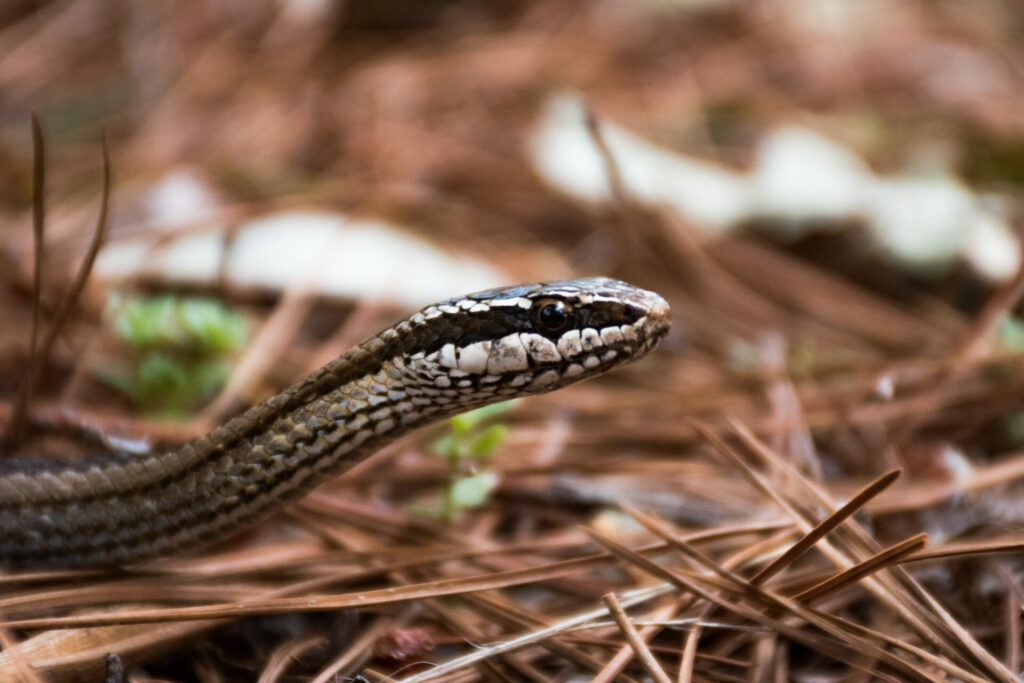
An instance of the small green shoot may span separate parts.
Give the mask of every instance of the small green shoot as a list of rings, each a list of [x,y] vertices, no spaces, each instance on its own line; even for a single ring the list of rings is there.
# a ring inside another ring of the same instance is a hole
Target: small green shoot
[[[998,329],[998,338],[1001,345],[1007,350],[1013,352],[1019,352],[1024,351],[1024,322],[1017,316],[1010,315],[1004,318]]]
[[[212,299],[166,295],[152,298],[122,298],[113,294],[108,305],[108,321],[115,334],[132,352],[127,363],[105,362],[93,370],[97,377],[125,395],[146,414],[172,418],[183,418],[216,393],[229,377],[232,365],[230,356],[244,347],[248,336],[248,327],[243,317],[227,308],[223,303]]]
[[[451,468],[458,469],[466,459],[485,459],[497,450],[507,437],[508,427],[502,423],[480,428],[481,423],[489,418],[499,415],[509,409],[508,401],[476,409],[449,419],[449,431],[434,442],[433,447],[434,452],[446,458]]]
[[[477,474],[457,479],[449,486],[448,496],[452,512],[462,509],[479,507],[486,502],[490,494],[500,481],[496,473],[488,471]]]
[[[1005,434],[1005,437],[1009,439],[1011,444],[1018,445],[1024,442],[1024,410],[1017,409],[1001,417],[1002,428]]]
[[[237,351],[245,345],[249,328],[241,316],[231,311],[220,301],[204,298],[164,295],[150,299],[134,298],[123,300],[117,296],[112,296],[107,309],[112,313],[112,325],[118,337],[134,349],[143,350],[158,348],[192,351],[205,356]]]
[[[447,461],[451,479],[439,505],[418,505],[416,510],[425,514],[434,514],[451,523],[461,510],[478,507],[487,502],[491,493],[499,482],[498,474],[488,470],[478,471],[479,466],[501,447],[510,432],[508,426],[502,423],[487,425],[483,423],[508,411],[515,401],[489,405],[448,419],[448,430],[432,444],[432,450]]]

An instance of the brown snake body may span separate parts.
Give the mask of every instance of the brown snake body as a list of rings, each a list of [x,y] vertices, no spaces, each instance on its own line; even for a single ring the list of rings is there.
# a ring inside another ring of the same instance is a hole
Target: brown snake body
[[[492,290],[432,305],[376,335],[296,384],[198,438],[166,452],[134,455],[107,455],[75,461],[0,459],[0,565],[11,567],[65,567],[116,566],[189,549],[239,530],[373,453],[386,443],[414,428],[487,403],[553,390],[643,356],[661,340],[670,325],[669,307],[659,295],[608,278],[588,278]]]

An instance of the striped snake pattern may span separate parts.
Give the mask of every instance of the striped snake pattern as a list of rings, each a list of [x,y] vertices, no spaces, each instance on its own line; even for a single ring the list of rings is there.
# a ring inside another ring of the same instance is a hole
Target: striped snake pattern
[[[554,390],[641,357],[654,348],[670,327],[670,311],[663,297],[609,278],[586,278],[490,290],[434,304],[374,336],[301,381],[204,435],[169,451],[140,454],[103,454],[70,462],[22,457],[0,459],[0,565],[10,567],[81,567],[122,565],[194,548],[244,528],[416,427],[489,403]]]

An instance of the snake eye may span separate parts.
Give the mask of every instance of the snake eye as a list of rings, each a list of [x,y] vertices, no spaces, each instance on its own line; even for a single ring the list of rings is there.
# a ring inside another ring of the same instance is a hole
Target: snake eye
[[[573,320],[573,312],[571,306],[559,299],[541,299],[534,303],[531,311],[532,321],[536,330],[546,334],[559,334],[569,328]]]

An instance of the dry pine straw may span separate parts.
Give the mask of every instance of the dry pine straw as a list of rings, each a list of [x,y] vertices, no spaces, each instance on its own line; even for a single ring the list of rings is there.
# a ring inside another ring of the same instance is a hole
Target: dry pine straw
[[[920,535],[886,549],[879,548],[851,516],[898,478],[894,471],[880,477],[844,506],[836,506],[818,486],[795,471],[740,424],[734,423],[731,444],[707,430],[704,435],[757,487],[786,511],[789,521],[683,535],[665,521],[627,505],[630,514],[663,542],[632,550],[596,532],[587,532],[609,552],[531,567],[414,583],[377,590],[308,595],[353,579],[439,569],[439,561],[470,558],[507,559],[523,552],[522,548],[481,552],[442,550],[380,564],[371,570],[352,570],[352,554],[298,545],[264,548],[253,557],[204,558],[169,566],[159,574],[112,578],[71,573],[26,574],[6,579],[12,585],[37,584],[0,600],[0,609],[8,614],[116,603],[201,601],[213,603],[189,607],[125,608],[60,617],[10,618],[5,629],[52,629],[4,652],[4,664],[17,666],[16,656],[51,674],[83,668],[88,660],[111,650],[128,657],[172,644],[216,625],[222,619],[250,615],[401,604],[558,579],[619,561],[654,577],[661,583],[606,593],[605,606],[553,620],[521,607],[513,611],[516,636],[479,646],[471,654],[406,679],[412,681],[438,677],[495,659],[524,667],[554,653],[607,678],[602,662],[621,670],[630,657],[608,657],[609,609],[630,650],[657,681],[674,671],[684,680],[702,670],[717,670],[772,666],[786,651],[781,642],[799,643],[838,662],[893,680],[943,680],[943,674],[966,680],[1013,680],[1008,670],[979,646],[899,564],[938,556],[919,552],[925,541]],[[834,614],[844,602],[828,602],[854,583],[892,611],[899,622],[881,633]],[[407,608],[385,613],[368,622],[365,633],[328,668],[341,671],[344,662],[363,661],[377,637],[411,618]],[[695,618],[708,626],[690,627],[682,647],[697,656],[681,657],[688,667],[679,670],[680,652],[646,646],[665,624]],[[841,569],[787,572],[793,563],[816,547]],[[978,548],[957,548],[957,556],[1019,550],[1020,542],[1008,539]],[[605,637],[605,657],[594,658],[595,639],[574,639],[582,632]],[[746,660],[751,639],[773,641],[772,649],[753,648],[759,659]],[[288,573],[307,578],[269,589],[266,582]],[[791,483],[785,492],[767,482],[774,475],[785,475]],[[718,548],[721,559],[716,562],[698,548]],[[509,608],[490,600],[489,610],[507,614]],[[43,590],[42,586],[67,584],[71,580],[79,587]],[[761,567],[745,580],[735,570]],[[305,637],[280,647],[308,647]],[[719,626],[757,625],[759,629],[733,630]],[[701,654],[698,643],[705,638],[713,648]],[[722,544],[731,539],[747,539],[743,544]],[[451,534],[440,531],[441,541],[450,541]],[[745,458],[759,458],[757,470]],[[280,669],[280,657],[266,664]],[[832,512],[817,522],[820,510]],[[750,544],[751,535],[764,541]],[[640,632],[631,620],[644,624]]]

